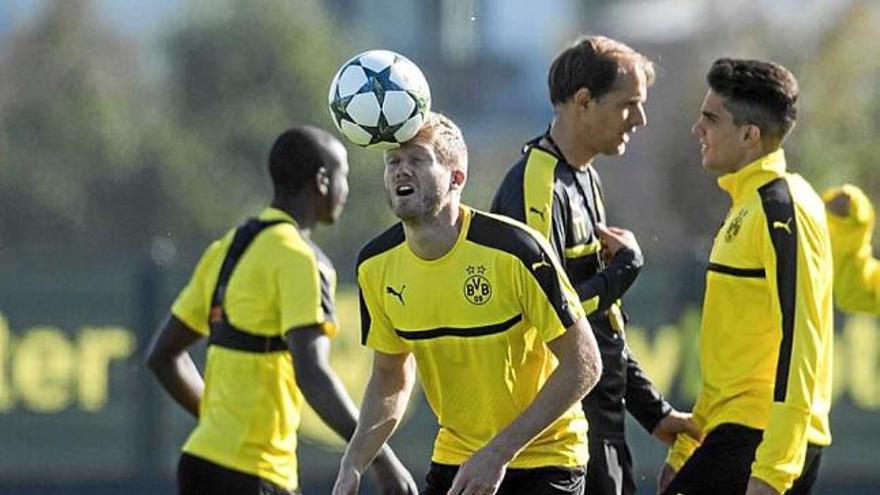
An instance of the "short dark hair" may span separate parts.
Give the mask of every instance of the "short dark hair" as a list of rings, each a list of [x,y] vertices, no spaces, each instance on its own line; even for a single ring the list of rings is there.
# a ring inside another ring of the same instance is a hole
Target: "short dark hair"
[[[268,168],[274,191],[276,196],[296,193],[314,177],[322,166],[326,166],[334,160],[330,147],[338,141],[328,132],[312,126],[298,126],[287,130],[277,137],[269,153]]]
[[[622,63],[628,61],[635,62],[639,70],[643,70],[648,84],[652,84],[655,76],[653,64],[649,59],[622,42],[603,36],[581,36],[557,55],[551,65],[548,76],[548,82],[551,102],[554,106],[566,102],[580,89],[586,87],[594,98],[600,98],[611,91],[620,72]]]
[[[707,75],[707,81],[712,91],[723,98],[725,107],[732,114],[734,123],[738,125],[751,124],[759,127],[762,135],[776,145],[780,145],[794,125],[797,117],[796,105],[799,91],[797,80],[789,70],[777,63],[755,60],[720,58],[714,62]]]

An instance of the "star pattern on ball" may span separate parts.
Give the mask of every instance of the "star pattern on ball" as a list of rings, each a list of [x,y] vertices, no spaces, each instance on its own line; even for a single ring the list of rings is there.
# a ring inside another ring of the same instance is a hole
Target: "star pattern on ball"
[[[417,130],[431,102],[423,75],[408,59],[394,53],[390,58],[386,52],[376,55],[366,52],[348,61],[337,73],[329,101],[329,108],[337,128],[357,145],[369,148],[388,149],[387,145],[393,147],[410,138]],[[343,82],[337,85],[341,77]]]

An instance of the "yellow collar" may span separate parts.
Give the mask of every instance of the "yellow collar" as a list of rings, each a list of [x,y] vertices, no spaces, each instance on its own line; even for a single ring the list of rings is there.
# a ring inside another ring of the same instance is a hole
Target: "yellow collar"
[[[730,195],[734,203],[738,202],[751,192],[773,179],[784,175],[786,170],[786,164],[784,152],[781,148],[771,153],[765,155],[735,172],[724,175],[718,178],[718,185]]]
[[[299,230],[299,226],[295,219],[285,212],[279,209],[272,207],[266,207],[260,212],[258,216],[259,220],[268,221],[281,220],[293,223],[295,227]]]

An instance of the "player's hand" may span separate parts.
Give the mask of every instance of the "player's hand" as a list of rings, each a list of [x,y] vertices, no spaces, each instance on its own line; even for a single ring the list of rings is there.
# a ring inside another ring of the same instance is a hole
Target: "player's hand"
[[[845,217],[849,216],[851,203],[851,197],[846,191],[842,190],[840,192],[830,199],[825,202],[826,210],[832,214],[842,217]]]
[[[674,443],[678,434],[683,433],[688,435],[699,442],[702,441],[702,431],[692,419],[692,414],[682,412],[672,409],[670,413],[660,420],[654,428],[651,434],[661,441],[670,446]]]
[[[746,495],[779,495],[779,492],[774,488],[765,482],[759,479],[754,477],[750,477],[747,486]]]
[[[418,495],[418,488],[413,478],[407,469],[399,460],[390,449],[384,449],[388,452],[376,458],[371,467],[370,471],[381,495]]]
[[[676,474],[676,472],[669,463],[664,463],[664,464],[659,473],[657,479],[657,494],[659,495],[663,493],[669,485]]]
[[[332,491],[332,495],[356,495],[360,484],[361,473],[354,469],[341,466],[335,483]]]
[[[454,479],[451,487],[446,495],[494,495],[498,489],[506,472],[506,464],[495,453],[482,448],[477,452],[461,466]]]
[[[628,230],[612,226],[605,226],[601,224],[596,224],[596,232],[599,237],[603,247],[603,255],[609,259],[614,257],[620,249],[627,248],[637,253],[641,253],[640,247],[633,233]]]

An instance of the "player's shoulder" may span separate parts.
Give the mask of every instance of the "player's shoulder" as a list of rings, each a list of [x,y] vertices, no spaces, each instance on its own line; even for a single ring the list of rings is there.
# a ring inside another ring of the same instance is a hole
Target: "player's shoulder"
[[[317,245],[299,231],[295,224],[282,221],[268,224],[258,235],[256,241],[260,241],[257,245],[264,249],[296,256],[304,256],[312,258],[317,258],[321,255],[320,250]]]
[[[365,244],[361,249],[358,255],[357,262],[358,268],[366,261],[388,252],[405,242],[405,236],[402,223],[398,222]]]
[[[542,259],[543,253],[549,249],[542,236],[532,228],[518,221],[505,216],[473,209],[473,214],[467,236],[467,240],[481,246],[506,252],[530,263],[535,260]]]
[[[775,217],[791,217],[795,211],[799,212],[800,216],[815,217],[819,219],[824,219],[824,204],[815,189],[801,175],[794,173],[787,173],[770,181],[757,188],[757,197],[767,218],[778,219]]]

